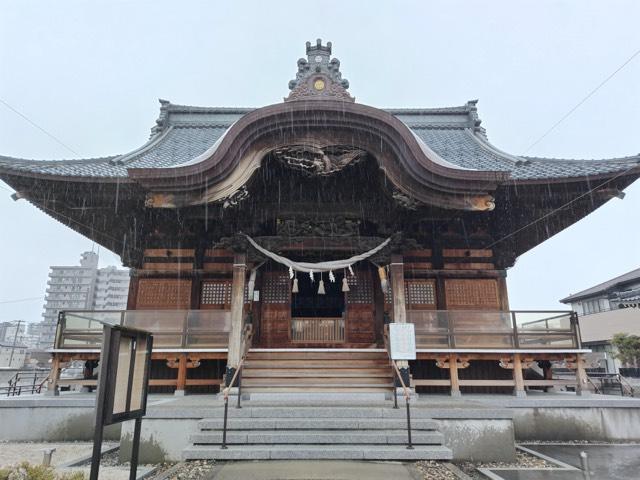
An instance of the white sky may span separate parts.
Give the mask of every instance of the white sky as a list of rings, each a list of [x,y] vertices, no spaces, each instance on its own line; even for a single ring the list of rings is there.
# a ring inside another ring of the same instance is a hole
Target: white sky
[[[124,153],[144,144],[158,114],[158,97],[180,104],[258,107],[282,101],[306,41],[329,40],[356,101],[378,107],[427,107],[460,105],[479,97],[479,112],[492,143],[513,154],[521,154],[555,122],[640,48],[640,3],[636,0],[583,1],[379,1],[268,2],[152,1],[0,1],[0,97],[84,157]],[[509,272],[511,308],[559,308],[558,299],[640,266],[640,181],[628,189],[625,200],[615,200],[523,256]],[[7,185],[0,184],[0,320],[40,321],[43,300],[3,304],[8,300],[44,296],[49,265],[77,264],[81,252],[92,248],[92,242],[68,229],[24,201],[12,202]],[[640,55],[532,150],[527,155],[573,158],[602,158],[637,154],[640,150]],[[74,158],[73,154],[0,103],[0,155],[42,159]],[[119,264],[118,256],[101,250],[101,265]]]

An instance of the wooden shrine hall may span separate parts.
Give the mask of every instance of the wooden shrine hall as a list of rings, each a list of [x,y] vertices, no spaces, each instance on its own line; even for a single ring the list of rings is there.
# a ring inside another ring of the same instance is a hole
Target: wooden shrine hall
[[[94,159],[47,161],[0,157],[0,178],[16,190],[14,199],[25,199],[48,215],[117,254],[132,271],[127,311],[63,311],[60,316],[53,356],[52,385],[95,384],[95,378],[63,382],[57,376],[66,361],[98,359],[103,322],[133,326],[154,333],[153,365],[150,384],[153,391],[215,392],[241,368],[242,392],[331,391],[368,392],[393,391],[395,383],[388,353],[387,323],[414,323],[418,359],[400,364],[403,380],[422,393],[513,392],[522,396],[528,388],[584,388],[585,376],[578,317],[571,311],[511,311],[505,273],[521,255],[622,193],[640,174],[640,156],[599,160],[571,160],[522,157],[503,152],[489,142],[474,100],[454,108],[381,109],[357,103],[330,48],[332,44],[308,43],[284,102],[255,109],[181,106],[160,99],[160,114],[145,145],[127,154]],[[577,372],[574,380],[553,380],[550,366],[557,362]]]

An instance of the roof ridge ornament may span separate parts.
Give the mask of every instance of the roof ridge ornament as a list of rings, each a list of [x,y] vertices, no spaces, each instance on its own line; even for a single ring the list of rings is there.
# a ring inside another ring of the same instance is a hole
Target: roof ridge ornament
[[[312,46],[311,42],[306,42],[306,49],[307,59],[301,58],[297,61],[298,69],[295,79],[289,81],[289,88],[292,92],[283,101],[288,101],[314,99],[326,100],[333,99],[355,102],[355,98],[348,93],[349,84],[348,80],[342,78],[340,70],[340,61],[336,58],[331,58],[332,42],[322,45],[322,39],[317,39],[316,44]]]

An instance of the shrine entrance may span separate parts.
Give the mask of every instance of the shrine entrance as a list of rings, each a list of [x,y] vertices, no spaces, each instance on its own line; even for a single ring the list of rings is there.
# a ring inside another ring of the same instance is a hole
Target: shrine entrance
[[[274,265],[264,270],[261,276],[261,291],[259,307],[255,308],[258,338],[257,346],[261,348],[372,348],[379,347],[378,338],[381,338],[384,312],[384,302],[379,302],[380,310],[376,310],[376,296],[382,297],[378,282],[373,282],[371,265],[363,264],[354,270],[354,275],[340,271],[334,272],[332,281],[326,273],[315,273],[312,280],[308,273],[297,273],[295,285],[289,277],[288,271],[280,266]]]
[[[343,292],[341,287],[344,274],[332,275],[332,280],[324,281],[325,275],[321,275],[322,282],[314,280],[308,275],[301,275],[296,278],[296,292],[292,292],[291,299],[291,342],[296,343],[307,343],[311,342],[326,343],[336,343],[345,341],[345,334],[346,292]]]

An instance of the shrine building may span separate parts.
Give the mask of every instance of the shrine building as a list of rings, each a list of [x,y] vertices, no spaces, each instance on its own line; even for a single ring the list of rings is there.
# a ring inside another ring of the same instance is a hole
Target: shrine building
[[[518,257],[616,197],[640,175],[640,156],[595,160],[571,160],[528,157],[506,153],[490,143],[474,100],[458,107],[381,109],[356,102],[330,44],[306,44],[306,57],[297,61],[297,72],[282,103],[256,108],[183,106],[160,99],[160,112],[146,144],[128,154],[80,160],[29,160],[0,156],[0,178],[16,190],[15,199],[23,199],[53,218],[117,254],[132,271],[127,311],[64,311],[60,315],[53,357],[52,388],[78,383],[94,386],[95,379],[60,381],[59,370],[70,360],[98,360],[103,321],[152,331],[154,337],[151,391],[217,393],[223,383],[241,385],[243,395],[274,392],[390,393],[402,382],[420,394],[481,392],[525,394],[528,388],[552,387],[582,390],[586,384],[578,315],[570,311],[511,311],[505,276]],[[397,362],[397,376],[389,357],[388,323],[410,323],[415,326],[416,360]],[[575,379],[554,380],[545,366],[557,361],[576,372]]]

